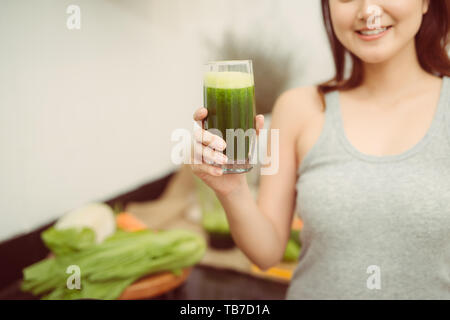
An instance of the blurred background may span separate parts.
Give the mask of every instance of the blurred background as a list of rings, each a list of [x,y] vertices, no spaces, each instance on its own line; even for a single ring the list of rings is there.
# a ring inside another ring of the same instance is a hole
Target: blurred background
[[[39,0],[2,0],[0,6],[0,131],[1,164],[0,169],[1,216],[0,241],[29,231],[56,218],[64,212],[88,202],[105,199],[167,174],[178,167],[170,160],[172,130],[179,128],[192,129],[192,112],[202,104],[202,81],[203,63],[209,60],[243,58],[254,59],[258,110],[268,113],[277,94],[288,88],[313,84],[331,77],[333,71],[332,60],[321,19],[320,1],[274,0],[94,0]],[[70,15],[65,11],[69,5],[77,5],[81,10],[81,29],[68,30],[66,23]]]

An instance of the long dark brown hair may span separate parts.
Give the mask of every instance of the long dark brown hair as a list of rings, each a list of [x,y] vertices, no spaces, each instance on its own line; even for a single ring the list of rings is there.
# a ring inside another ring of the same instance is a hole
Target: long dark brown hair
[[[450,61],[447,49],[450,38],[449,30],[450,16],[450,0],[430,0],[428,11],[424,16],[421,27],[415,38],[416,49],[418,56],[419,63],[424,70],[430,73],[441,77],[446,76],[450,76]],[[333,28],[330,13],[329,0],[321,0],[323,18],[326,30],[333,55],[336,71],[334,78],[318,86],[318,90],[323,99],[324,94],[331,91],[340,90],[348,90],[357,87],[362,83],[364,75],[363,64],[361,60],[342,45],[337,38]],[[345,58],[347,53],[351,56],[352,68],[349,78],[344,79],[345,65]]]

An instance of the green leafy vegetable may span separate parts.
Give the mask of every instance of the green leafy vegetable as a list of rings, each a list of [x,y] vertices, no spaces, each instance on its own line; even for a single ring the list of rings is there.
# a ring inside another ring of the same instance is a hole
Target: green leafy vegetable
[[[287,244],[283,259],[283,261],[292,262],[296,261],[298,259],[300,252],[300,246],[292,240],[289,240]]]
[[[300,235],[300,231],[298,230],[291,230],[290,237],[290,239],[294,241],[296,243],[301,247]]]
[[[301,249],[300,235],[300,231],[296,230],[291,230],[290,238],[288,241],[285,251],[283,259],[283,261],[289,262],[293,262],[297,261],[300,255]]]
[[[22,285],[22,290],[31,292],[36,295],[44,295],[43,299],[80,299],[84,298],[105,299],[115,299],[120,296],[124,289],[139,278],[154,273],[164,271],[171,271],[179,274],[181,269],[195,264],[203,257],[206,247],[205,239],[198,234],[183,230],[171,230],[155,232],[144,230],[130,233],[119,231],[102,243],[85,248],[80,251],[57,255],[55,259],[47,259],[25,268],[23,272],[24,278]],[[72,265],[79,266],[81,273],[81,289],[68,289],[66,283],[70,275],[66,273],[67,268]]]
[[[216,209],[213,211],[204,211],[202,214],[202,225],[204,229],[208,232],[213,233],[226,234],[230,234],[230,230],[228,221],[225,213],[222,207]]]
[[[61,255],[76,252],[89,247],[95,244],[95,232],[91,229],[86,227],[81,229],[72,228],[64,229],[55,229],[54,227],[50,227],[41,234],[41,237],[47,247],[56,255]]]

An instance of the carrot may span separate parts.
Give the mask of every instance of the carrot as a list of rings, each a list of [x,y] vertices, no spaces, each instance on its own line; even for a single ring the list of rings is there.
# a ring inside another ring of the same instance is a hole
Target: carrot
[[[292,278],[293,271],[288,269],[286,269],[279,267],[272,267],[265,271],[263,271],[256,266],[257,265],[252,264],[251,267],[251,271],[257,274],[265,275],[267,276],[289,280]]]
[[[122,212],[116,215],[116,223],[117,227],[125,231],[132,232],[147,229],[147,226],[134,216],[131,214],[126,212]]]
[[[301,230],[303,227],[303,223],[301,219],[297,217],[295,217],[292,224],[292,229],[297,230]]]

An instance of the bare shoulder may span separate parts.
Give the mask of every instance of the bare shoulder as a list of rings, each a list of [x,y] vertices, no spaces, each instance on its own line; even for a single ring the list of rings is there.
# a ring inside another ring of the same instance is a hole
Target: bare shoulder
[[[323,101],[318,91],[316,86],[311,86],[307,87],[301,87],[289,90],[280,95],[275,105],[272,115],[272,122],[276,128],[285,128],[280,132],[280,136],[287,132],[286,136],[292,138],[291,142],[295,147],[295,154],[297,169],[308,152],[309,152],[319,137],[324,124],[325,115]]]
[[[291,89],[284,92],[278,97],[272,112],[272,118],[275,123],[286,128],[296,128],[300,130],[306,127],[306,124],[313,120],[314,118],[323,114],[323,103],[316,86],[305,86]]]

